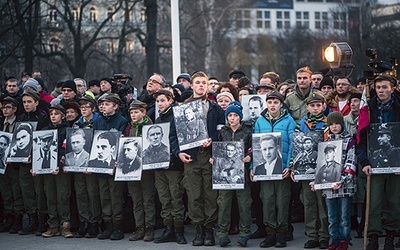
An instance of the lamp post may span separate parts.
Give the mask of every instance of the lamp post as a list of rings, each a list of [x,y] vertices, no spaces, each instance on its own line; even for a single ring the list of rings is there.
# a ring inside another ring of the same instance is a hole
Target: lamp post
[[[176,82],[175,81],[181,72],[181,68],[180,39],[179,13],[179,0],[171,0],[171,29],[172,51],[172,68],[173,76],[172,74],[173,79],[172,82]]]

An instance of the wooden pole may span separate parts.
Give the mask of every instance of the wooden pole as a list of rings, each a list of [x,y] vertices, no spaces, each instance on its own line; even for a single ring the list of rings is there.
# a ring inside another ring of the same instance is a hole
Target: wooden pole
[[[369,219],[370,201],[370,187],[371,175],[367,175],[366,190],[366,203],[365,218],[364,231],[363,246],[363,250],[366,250],[367,244],[367,236]]]

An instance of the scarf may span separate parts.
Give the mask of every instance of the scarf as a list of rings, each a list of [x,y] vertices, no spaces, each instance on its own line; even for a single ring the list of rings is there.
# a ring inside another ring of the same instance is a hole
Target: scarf
[[[324,119],[325,117],[323,113],[319,114],[315,116],[311,115],[312,114],[308,112],[307,115],[306,122],[309,126],[310,130],[314,130],[318,122],[324,122]]]
[[[189,98],[184,101],[184,103],[187,103],[198,100],[203,100],[201,101],[207,100],[207,95],[207,94],[200,97],[194,97],[193,95],[189,97]]]
[[[383,114],[389,111],[391,107],[394,102],[393,94],[392,93],[391,98],[387,103],[383,103],[378,97],[377,100],[377,106],[379,114],[378,115],[378,119],[379,123],[382,123],[383,121]]]

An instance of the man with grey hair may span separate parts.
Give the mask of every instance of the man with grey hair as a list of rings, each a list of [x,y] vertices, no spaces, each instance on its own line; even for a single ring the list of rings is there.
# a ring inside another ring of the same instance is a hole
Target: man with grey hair
[[[84,96],[85,93],[87,89],[87,86],[86,81],[82,78],[75,78],[73,81],[75,82],[77,91],[77,95],[80,97]]]
[[[147,80],[146,89],[142,91],[141,95],[138,98],[138,100],[143,102],[147,104],[146,112],[147,116],[149,116],[154,123],[155,119],[155,100],[152,95],[160,89],[165,87],[166,83],[166,80],[161,74],[155,73]]]

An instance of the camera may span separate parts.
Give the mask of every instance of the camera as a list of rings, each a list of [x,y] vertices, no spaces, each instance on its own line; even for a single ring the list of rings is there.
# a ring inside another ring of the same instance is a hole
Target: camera
[[[366,56],[370,58],[367,69],[364,72],[364,77],[369,80],[372,80],[382,73],[384,73],[391,76],[395,78],[397,77],[397,72],[396,68],[398,65],[397,59],[395,58],[390,58],[389,62],[378,60],[378,53],[376,49],[374,48],[368,48],[366,51]]]

